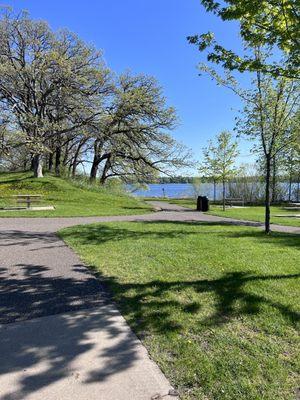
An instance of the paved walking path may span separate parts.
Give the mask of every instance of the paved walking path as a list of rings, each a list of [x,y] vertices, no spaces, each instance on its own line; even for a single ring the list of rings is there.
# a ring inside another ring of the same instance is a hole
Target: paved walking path
[[[129,328],[125,321],[108,297],[100,281],[95,278],[72,251],[55,235],[56,231],[64,227],[95,222],[152,220],[222,222],[255,226],[262,226],[258,223],[241,221],[208,215],[163,202],[151,202],[157,207],[164,210],[150,215],[128,216],[61,218],[0,218],[0,399],[5,400],[84,400],[149,400],[157,394],[172,399],[167,395],[171,386],[159,369],[150,359],[145,349]],[[283,232],[300,233],[300,228],[277,226],[271,228]]]

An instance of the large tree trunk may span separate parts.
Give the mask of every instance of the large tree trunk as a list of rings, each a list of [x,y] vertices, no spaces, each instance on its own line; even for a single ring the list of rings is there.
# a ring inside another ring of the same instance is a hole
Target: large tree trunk
[[[94,154],[94,156],[90,172],[90,181],[95,181],[97,176],[98,169],[101,159],[99,155],[98,154]]]
[[[52,172],[53,168],[53,154],[52,151],[49,155],[48,166],[49,172]]]
[[[34,155],[31,154],[30,165],[30,171],[34,171]]]
[[[56,176],[60,176],[61,170],[61,148],[59,145],[57,148],[56,146],[55,157],[55,172]]]
[[[270,233],[270,188],[271,168],[271,159],[270,155],[267,155],[266,164],[266,177],[265,196],[265,233],[268,234]]]
[[[222,198],[223,207],[223,211],[225,211],[226,208],[225,205],[226,189],[226,185],[224,179],[223,182],[221,183],[223,183]]]
[[[99,139],[96,139],[94,143],[94,154],[93,161],[90,172],[90,181],[95,181],[96,179],[99,166],[100,163],[104,158],[100,156],[100,151],[102,147],[102,145]]]
[[[71,166],[70,164],[71,170],[72,171],[71,174],[72,178],[75,178],[76,174],[77,165],[77,161],[75,158],[73,162]]]
[[[108,157],[105,164],[100,180],[100,184],[103,185],[105,182],[107,178],[107,174],[110,168],[111,168],[111,164],[110,157]]]
[[[33,165],[34,177],[39,178],[43,177],[42,164],[42,155],[40,154],[36,154],[38,155],[34,155],[33,160]]]

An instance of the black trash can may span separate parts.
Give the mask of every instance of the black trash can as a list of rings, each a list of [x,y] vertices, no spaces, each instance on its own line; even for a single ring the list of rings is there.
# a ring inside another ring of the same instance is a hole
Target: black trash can
[[[209,201],[207,197],[205,196],[198,196],[197,201],[197,211],[201,211],[204,212],[209,211]]]

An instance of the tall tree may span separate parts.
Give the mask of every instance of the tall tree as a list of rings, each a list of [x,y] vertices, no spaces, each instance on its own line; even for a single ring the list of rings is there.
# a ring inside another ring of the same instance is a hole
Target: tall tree
[[[170,173],[172,169],[188,165],[190,161],[190,154],[168,134],[176,126],[176,115],[173,107],[168,107],[161,88],[154,78],[143,75],[133,75],[126,73],[121,75],[116,83],[113,95],[99,124],[95,129],[94,154],[90,177],[93,181],[100,169],[100,182],[104,183],[110,177],[117,176],[125,180],[134,178],[139,181],[149,181],[157,172]]]
[[[101,58],[101,54],[77,38],[74,34],[64,31],[53,33],[45,22],[31,20],[26,12],[16,16],[8,11],[2,11],[0,23],[0,101],[14,117],[16,125],[20,127],[24,134],[24,142],[34,157],[34,174],[38,177],[42,177],[42,157],[47,150],[47,142],[53,137],[58,144],[60,135],[86,125],[95,119],[100,113],[102,97],[108,91],[108,71]]]
[[[199,171],[207,177],[213,177],[217,181],[222,182],[222,197],[223,211],[225,211],[226,187],[226,183],[235,176],[237,170],[234,164],[239,153],[238,148],[238,143],[233,138],[230,132],[223,131],[213,140],[210,141],[208,147],[203,150],[203,160]]]

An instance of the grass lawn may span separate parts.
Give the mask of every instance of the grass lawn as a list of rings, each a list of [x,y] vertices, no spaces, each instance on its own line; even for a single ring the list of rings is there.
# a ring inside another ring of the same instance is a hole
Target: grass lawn
[[[265,210],[263,206],[251,206],[243,208],[226,208],[225,213],[220,205],[211,205],[210,208],[209,214],[219,216],[252,221],[264,222],[264,216]],[[271,223],[276,224],[291,226],[300,226],[300,218],[288,217],[288,215],[300,214],[300,210],[298,211],[296,210],[288,211],[283,208],[285,207],[273,206],[271,208]],[[169,203],[181,205],[185,207],[192,208],[196,208],[196,200],[192,199],[169,199]],[[276,215],[286,215],[287,217],[276,217]]]
[[[57,217],[88,216],[123,215],[140,214],[150,212],[150,206],[136,198],[113,192],[103,188],[97,188],[79,187],[70,181],[52,176],[48,176],[38,179],[33,178],[31,173],[0,173],[0,207],[14,204],[11,195],[22,194],[43,194],[43,205],[51,205],[55,206],[55,210],[51,211],[0,211],[0,217],[13,217],[17,216],[36,217]]]
[[[299,254],[300,236],[276,233],[268,237],[255,228],[201,223],[149,222],[109,223],[74,227],[63,230],[60,235],[81,257],[89,265],[105,278],[122,313],[166,375],[179,390],[182,399],[205,400],[289,400],[296,399],[299,394],[299,315],[297,311],[300,295],[299,276],[300,259]]]

